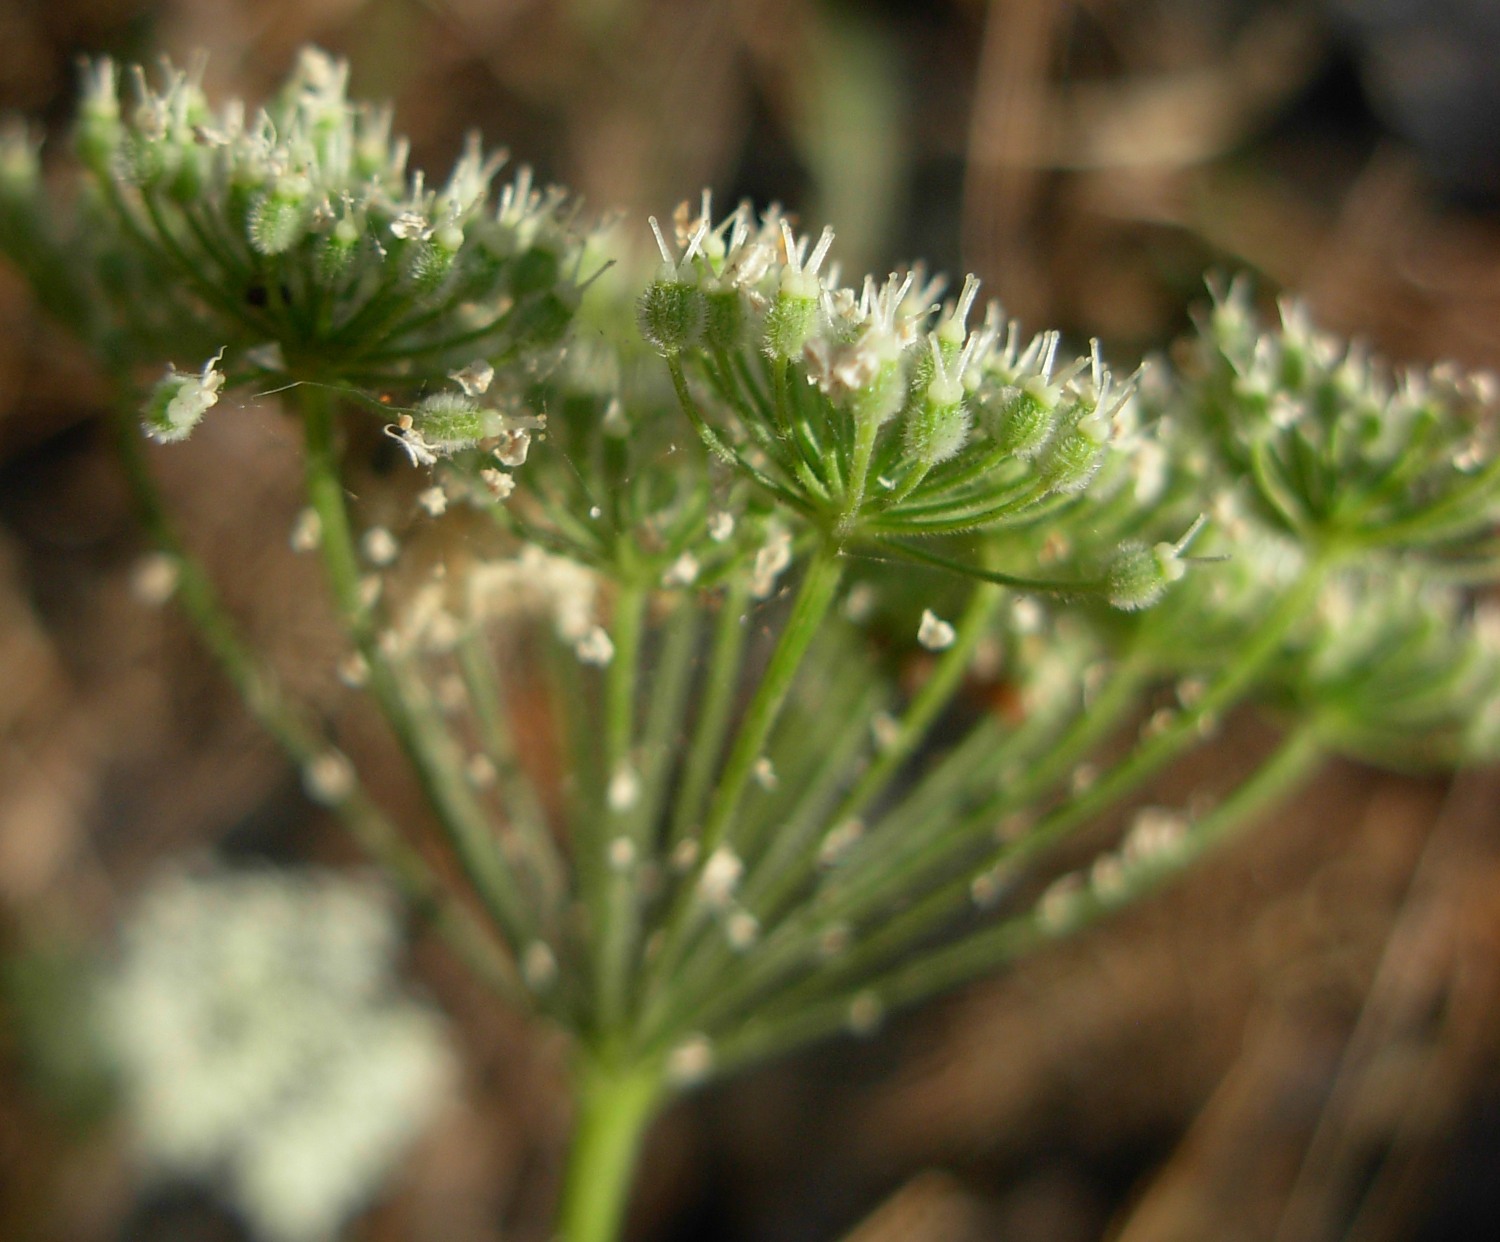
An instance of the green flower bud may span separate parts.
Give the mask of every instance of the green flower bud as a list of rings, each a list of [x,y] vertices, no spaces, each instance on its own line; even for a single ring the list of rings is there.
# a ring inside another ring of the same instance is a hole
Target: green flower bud
[[[414,241],[405,256],[405,273],[408,281],[422,292],[430,292],[440,286],[453,270],[457,249],[450,249],[438,244],[435,236],[430,239]]]
[[[676,279],[659,279],[649,285],[636,304],[638,323],[643,337],[662,353],[670,356],[693,344],[702,330],[704,314],[703,298],[694,286]]]
[[[1047,444],[1038,461],[1038,473],[1050,491],[1064,494],[1081,491],[1090,483],[1103,462],[1103,449],[1108,437],[1108,425],[1091,413],[1078,420],[1072,427],[1057,435]]]
[[[909,413],[905,424],[904,447],[927,467],[953,457],[964,445],[970,426],[970,414],[964,403],[961,361],[956,355],[952,372],[942,356],[943,343],[935,332],[930,338],[933,375],[920,401]]]
[[[1150,607],[1158,601],[1168,585],[1181,579],[1186,567],[1178,557],[1179,545],[1163,541],[1150,548],[1141,541],[1131,541],[1120,545],[1106,571],[1107,597],[1111,605],[1118,609],[1133,611]]]
[[[178,202],[189,203],[200,197],[204,191],[209,175],[209,152],[196,144],[180,144],[177,149],[175,169],[167,186],[167,192]]]
[[[143,430],[148,437],[159,442],[168,443],[183,441],[202,419],[207,410],[217,403],[225,377],[216,367],[222,357],[222,351],[206,363],[198,375],[184,374],[169,366],[167,374],[153,389],[142,410]]]
[[[534,246],[516,255],[509,263],[508,277],[510,291],[517,299],[551,288],[557,284],[560,278],[560,258],[553,250],[544,247]]]
[[[439,455],[446,455],[472,448],[496,430],[493,411],[487,412],[464,393],[444,392],[427,397],[418,404],[413,413],[413,426],[427,448]]]
[[[777,294],[767,314],[763,347],[766,354],[773,359],[788,360],[798,357],[815,329],[818,306],[817,297],[805,295],[799,291],[783,291]]]
[[[934,465],[955,456],[963,447],[967,439],[971,421],[970,411],[962,403],[940,404],[929,399],[908,418],[904,431],[904,444],[907,451],[926,465]]]
[[[319,281],[325,285],[331,285],[347,271],[356,253],[362,232],[352,219],[344,216],[321,239],[315,255],[316,269]]]
[[[884,360],[879,366],[874,376],[867,384],[851,393],[849,399],[850,411],[857,423],[874,422],[877,427],[883,425],[900,412],[906,403],[908,388],[901,355],[898,353],[895,357]]]
[[[732,287],[716,287],[704,293],[704,314],[703,337],[705,344],[712,350],[734,353],[743,345],[749,318],[743,297],[739,290]]]
[[[112,175],[116,156],[123,136],[114,63],[106,58],[85,66],[80,111],[74,142],[79,157],[94,174],[102,178]]]
[[[935,333],[943,360],[949,364],[958,358],[968,334],[967,320],[978,292],[979,279],[971,273],[967,278],[956,304],[940,323]]]
[[[125,133],[118,149],[118,172],[126,181],[143,189],[150,189],[160,185],[174,173],[176,167],[175,146],[159,135],[133,130]]]
[[[1023,387],[1007,386],[982,406],[989,433],[1001,449],[1020,458],[1032,457],[1044,446],[1053,432],[1055,407],[1045,386],[1032,382]]]
[[[279,177],[252,199],[247,218],[247,234],[253,248],[263,255],[281,254],[291,249],[305,233],[311,188],[306,178],[301,176]]]
[[[571,285],[561,285],[531,298],[516,309],[512,330],[517,341],[534,348],[543,348],[554,344],[561,340],[571,326],[579,305],[579,291]]]

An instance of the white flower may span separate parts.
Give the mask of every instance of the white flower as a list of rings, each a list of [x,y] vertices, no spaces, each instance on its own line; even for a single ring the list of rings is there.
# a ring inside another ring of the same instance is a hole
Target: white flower
[[[147,402],[142,415],[145,434],[153,440],[165,443],[183,441],[199,423],[208,409],[217,404],[226,376],[217,368],[225,353],[222,349],[215,356],[207,361],[196,376],[179,372],[170,364],[166,375],[156,386]]]
[[[263,870],[166,879],[152,886],[124,927],[120,960],[104,987],[102,1010],[105,1036],[120,1070],[125,1111],[138,1152],[151,1167],[170,1176],[217,1180],[258,1236],[270,1242],[326,1242],[365,1203],[445,1098],[455,1063],[438,1018],[431,1010],[399,994],[391,970],[402,937],[394,911],[379,889],[329,873]]]
[[[917,637],[920,645],[931,651],[940,651],[952,646],[956,639],[956,631],[950,623],[940,618],[930,609],[925,609],[922,614]]]

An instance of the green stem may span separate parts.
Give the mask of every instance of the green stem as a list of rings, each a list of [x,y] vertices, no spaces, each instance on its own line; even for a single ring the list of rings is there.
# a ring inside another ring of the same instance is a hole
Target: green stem
[[[462,770],[462,762],[432,704],[396,661],[387,657],[376,637],[373,615],[360,600],[360,566],[346,508],[333,415],[327,391],[309,384],[297,390],[303,415],[308,499],[320,519],[322,552],[328,580],[342,619],[370,668],[370,687],[418,774],[453,852],[492,918],[514,946],[526,945],[536,934],[485,811],[475,799]]]
[[[701,835],[701,817],[728,729],[730,714],[739,688],[747,622],[746,612],[750,601],[748,579],[741,573],[730,579],[721,602],[712,648],[702,682],[702,690],[680,788],[676,798],[667,849],[669,854],[681,841]]]
[[[1007,573],[933,553],[914,544],[887,537],[870,540],[872,547],[894,555],[882,556],[854,551],[851,555],[884,563],[897,563],[901,559],[946,570],[970,578],[1018,590],[1064,594],[1087,594],[1100,592],[1106,584],[1100,579],[1042,579]]]
[[[1045,943],[1076,932],[1178,877],[1190,864],[1279,799],[1310,772],[1323,755],[1314,730],[1306,727],[1290,735],[1270,758],[1189,832],[1183,842],[1133,866],[1116,888],[1082,890],[1062,917],[1038,907],[986,928],[955,943],[911,957],[855,993],[765,1009],[736,1033],[715,1043],[715,1072],[726,1073],[809,1041],[831,1035],[849,1023],[853,998],[863,995],[880,1009],[909,1005],[988,972]]]
[[[987,630],[1004,593],[997,587],[987,584],[976,588],[957,628],[956,642],[940,656],[934,669],[901,718],[895,739],[882,750],[826,820],[828,824],[835,827],[861,814],[886,787],[924,738],[936,718],[951,700],[971,662],[976,647]],[[790,858],[776,851],[746,879],[745,901],[766,920],[778,913],[792,886],[805,881],[810,856],[815,861],[816,843]]]
[[[750,477],[769,493],[807,516],[811,513],[808,502],[762,472],[748,461],[713,428],[709,426],[692,395],[679,357],[674,355],[667,359],[668,368],[680,406],[709,452],[722,463]]]
[[[817,919],[856,919],[876,910],[895,893],[915,893],[933,872],[942,872],[956,852],[984,837],[1005,814],[1036,804],[1060,780],[1097,749],[1135,705],[1146,676],[1144,668],[1127,658],[1096,698],[1086,704],[1067,727],[1027,758],[1023,774],[1016,781],[1007,781],[976,808],[958,817],[928,813],[914,820],[902,805],[865,839],[819,893]],[[1066,802],[1061,810],[1066,815],[1076,804],[1076,799]],[[902,917],[914,917],[921,906],[905,911]]]
[[[567,885],[566,865],[553,839],[542,800],[519,759],[509,725],[497,669],[482,632],[474,629],[462,635],[454,653],[485,751],[494,766],[506,815],[518,835],[536,878],[540,908],[551,913],[560,910]]]
[[[740,725],[705,819],[699,847],[704,858],[725,841],[732,819],[756,761],[761,757],[768,737],[804,655],[831,607],[842,571],[841,558],[835,549],[821,548],[811,558],[793,608]]]
[[[658,1071],[612,1067],[593,1059],[582,1060],[575,1075],[576,1119],[558,1217],[557,1242],[615,1242],[621,1236],[638,1152],[645,1132],[664,1094]]]
[[[896,894],[907,894],[911,904],[888,918],[824,976],[830,980],[843,972],[853,975],[930,933],[966,905],[971,876],[996,868],[1012,869],[1065,840],[1076,828],[1117,805],[1200,736],[1204,723],[1217,717],[1240,698],[1281,647],[1288,632],[1304,617],[1323,581],[1323,562],[1309,563],[1300,578],[1265,618],[1259,631],[1191,709],[1185,710],[1168,726],[1137,745],[1132,752],[1082,792],[1062,803],[1017,841],[997,846],[977,868],[944,884],[917,901],[912,899],[918,886],[918,870],[930,861],[916,855],[903,867],[879,873],[884,885],[865,883],[845,892],[830,890],[819,900],[822,915],[852,919],[873,915]],[[954,836],[955,843],[982,826],[999,807],[965,821],[968,831]]]
[[[659,1042],[690,1015],[696,1029],[710,1029],[750,1010],[758,996],[771,993],[781,979],[817,960],[819,933],[837,923],[851,926],[868,913],[890,907],[890,916],[869,941],[861,941],[853,950],[883,960],[884,944],[913,944],[967,900],[968,877],[902,909],[923,888],[931,872],[953,871],[953,854],[983,838],[1003,810],[1035,799],[1109,733],[1132,703],[1143,674],[1128,664],[1063,734],[1033,717],[1024,728],[1001,738],[982,725],[908,794],[825,880],[817,896],[791,908],[796,892],[785,885],[768,900],[757,892],[754,875],[745,888],[744,901],[773,930],[728,980],[695,991],[691,962],[677,977],[671,1010],[659,1005],[646,1035]],[[994,786],[999,773],[1022,764],[1026,779],[985,800],[981,810],[952,823],[955,806],[982,771],[984,786]],[[824,965],[824,971],[841,971],[851,960],[848,954]],[[839,817],[828,816],[823,824],[839,824]]]
[[[741,721],[712,798],[699,838],[696,864],[691,874],[685,877],[663,927],[664,938],[654,982],[658,986],[666,982],[681,959],[695,925],[698,885],[716,850],[728,841],[731,824],[755,763],[759,759],[804,655],[832,606],[842,572],[841,554],[831,545],[824,545],[813,554],[789,617]]]
[[[870,418],[864,418],[857,421],[852,463],[838,525],[841,538],[847,537],[855,528],[864,502],[871,462],[881,424]]]
[[[620,1026],[626,1008],[632,975],[631,958],[639,935],[639,846],[632,832],[632,812],[642,790],[633,752],[637,682],[647,592],[638,582],[621,583],[615,601],[612,622],[614,654],[605,679],[604,772],[605,788],[612,791],[617,777],[628,781],[633,790],[625,806],[613,806],[609,793],[597,809],[597,832],[585,847],[604,852],[602,872],[608,876],[597,946],[597,987],[602,1031],[613,1032]],[[625,856],[616,858],[613,851],[626,846]]]
[[[285,697],[273,673],[260,664],[240,637],[202,565],[185,550],[163,506],[143,455],[138,426],[131,416],[123,414],[115,420],[120,459],[143,525],[164,554],[170,557],[178,578],[174,599],[259,724],[279,743],[293,761],[304,767],[330,752],[327,740]],[[416,910],[422,912],[472,970],[508,1000],[524,1005],[526,1000],[513,959],[463,906],[454,901],[418,851],[405,838],[357,783],[347,796],[335,801],[334,809],[357,844],[381,866]]]

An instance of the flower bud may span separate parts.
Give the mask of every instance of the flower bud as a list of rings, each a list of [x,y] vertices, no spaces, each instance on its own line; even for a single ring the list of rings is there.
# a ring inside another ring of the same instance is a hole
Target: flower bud
[[[559,285],[529,299],[514,311],[513,331],[516,341],[533,348],[544,348],[560,341],[571,325],[579,304],[580,290],[572,285]]]
[[[908,389],[900,352],[880,362],[872,378],[849,395],[849,408],[857,423],[873,422],[877,427],[883,425],[900,412],[906,401]]]
[[[98,176],[107,177],[112,174],[114,160],[123,136],[114,64],[107,57],[84,67],[81,105],[75,138],[75,149],[86,166]]]
[[[1055,407],[1046,385],[1032,382],[1022,387],[1006,386],[982,406],[989,431],[997,446],[1008,453],[1021,458],[1028,458],[1036,454],[1046,443],[1053,431]]]
[[[276,255],[290,250],[301,238],[305,230],[311,187],[306,177],[295,175],[277,178],[251,201],[247,221],[247,234],[253,248],[263,255]]]
[[[143,189],[151,189],[160,185],[175,172],[175,147],[162,134],[135,129],[124,133],[119,147],[118,170],[124,180]]]
[[[361,235],[360,227],[347,216],[338,220],[319,242],[315,258],[318,280],[325,285],[330,285],[340,278],[348,269],[354,258]]]
[[[676,279],[664,278],[652,282],[638,300],[637,307],[638,324],[643,337],[666,356],[674,355],[695,342],[703,326],[704,308],[702,296],[693,285]]]
[[[405,272],[407,280],[421,292],[430,292],[442,284],[453,270],[457,247],[451,249],[439,243],[437,233],[431,238],[413,242],[405,257]]]
[[[510,261],[508,272],[508,282],[511,293],[518,299],[525,296],[551,288],[557,284],[560,278],[560,258],[552,249],[541,246],[533,246],[515,255]]]
[[[959,356],[968,334],[967,321],[979,288],[979,279],[971,273],[966,278],[961,294],[951,311],[944,316],[935,333],[943,360],[950,363]]]
[[[941,356],[942,343],[935,333],[930,339],[935,371],[921,399],[908,414],[904,431],[905,449],[927,467],[953,457],[964,445],[970,426],[970,412],[964,404],[964,390],[960,375],[950,373]]]
[[[427,448],[437,455],[447,455],[474,447],[490,433],[486,412],[474,401],[463,393],[444,392],[429,396],[419,403],[413,413],[414,427]]]
[[[1118,609],[1133,611],[1150,607],[1158,601],[1168,585],[1181,579],[1187,569],[1178,557],[1179,545],[1164,541],[1151,548],[1139,541],[1129,541],[1118,548],[1106,572],[1107,597],[1111,605]]]
[[[774,360],[787,360],[799,357],[816,327],[818,304],[816,296],[806,294],[796,289],[784,289],[777,294],[767,313],[763,346],[765,353]]]
[[[1067,494],[1084,490],[1102,465],[1104,445],[1108,437],[1108,426],[1092,414],[1080,419],[1071,427],[1057,435],[1047,444],[1038,461],[1038,474],[1051,492]]]
[[[703,340],[710,350],[732,353],[738,350],[744,342],[749,315],[741,292],[733,286],[716,286],[704,292]]]
[[[175,167],[166,188],[168,193],[178,202],[191,203],[203,194],[209,178],[210,155],[206,149],[194,143],[181,143],[176,146]]]
[[[184,441],[202,419],[207,410],[217,403],[226,376],[216,368],[222,357],[222,352],[206,362],[199,375],[184,374],[169,366],[166,376],[156,385],[142,410],[143,430],[149,438],[163,443]]]

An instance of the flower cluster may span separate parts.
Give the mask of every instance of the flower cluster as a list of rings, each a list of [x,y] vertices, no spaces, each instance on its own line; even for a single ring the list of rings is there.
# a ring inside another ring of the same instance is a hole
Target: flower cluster
[[[145,1161],[160,1172],[215,1182],[270,1242],[321,1242],[366,1201],[390,1167],[431,1118],[453,1073],[452,1052],[436,1013],[399,992],[392,973],[400,934],[390,903],[370,884],[328,874],[261,871],[166,877],[147,891],[124,928],[122,956],[105,984],[102,1008],[108,1042],[118,1064],[134,1139]]]
[[[1450,364],[1395,373],[1363,349],[1315,329],[1301,303],[1284,301],[1279,330],[1267,330],[1251,310],[1249,284],[1240,280],[1219,293],[1202,326],[1183,388],[1183,401],[1230,476],[1251,480],[1258,513],[1281,529],[1318,544],[1341,543],[1394,550],[1448,549],[1487,530],[1500,515],[1494,491],[1500,472],[1493,417],[1497,394],[1492,377],[1462,373]]]
[[[1472,585],[1491,581],[1500,478],[1490,381],[1445,367],[1395,374],[1285,305],[1279,328],[1258,322],[1243,284],[1221,293],[1177,358],[1118,378],[1097,343],[1075,355],[1055,331],[1025,335],[967,279],[952,297],[920,267],[842,285],[829,229],[803,236],[781,212],[738,207],[716,223],[708,196],[653,229],[662,262],[649,280],[581,303],[589,243],[560,193],[535,191],[525,173],[492,197],[499,162],[472,142],[441,189],[408,170],[388,112],[347,102],[347,66],[311,50],[267,108],[210,107],[193,72],[134,73],[126,106],[108,61],[90,68],[76,145],[87,173],[75,240],[53,236],[28,134],[0,136],[0,238],[46,299],[127,380],[158,379],[143,405],[148,437],[179,442],[236,386],[260,380],[301,413],[307,500],[291,545],[320,555],[348,642],[336,670],[345,686],[370,693],[402,744],[473,901],[448,901],[448,882],[382,816],[356,760],[275,689],[167,522],[136,436],[124,437],[126,465],[164,547],[151,594],[178,595],[257,711],[300,762],[309,794],[338,811],[505,997],[549,1016],[577,1036],[584,1133],[568,1193],[587,1200],[616,1119],[588,1112],[625,1089],[641,1118],[671,1089],[841,1028],[868,1034],[882,1016],[1085,924],[1166,880],[1335,750],[1387,762],[1457,762],[1500,750],[1500,640]],[[1249,704],[1289,725],[1277,751],[1179,808],[1149,807],[1112,843],[1088,833]],[[205,1005],[247,1004],[273,990],[255,956],[237,994]],[[237,1160],[229,1119],[211,1117],[220,1160]],[[400,467],[382,486],[359,472],[382,451]]]
[[[70,237],[55,227],[30,238],[33,261],[72,250],[89,257],[91,301],[116,307],[116,314],[80,325],[119,363],[224,349],[232,382],[278,374],[363,387],[434,388],[454,372],[539,362],[556,349],[577,308],[584,237],[573,225],[574,211],[559,190],[537,190],[525,168],[496,195],[491,187],[505,156],[485,153],[474,135],[444,184],[429,186],[421,172],[407,172],[407,144],[391,136],[392,111],[348,100],[348,64],[308,48],[277,97],[254,112],[238,100],[211,107],[200,85],[201,63],[186,71],[164,65],[156,82],[136,66],[122,92],[114,63],[103,59],[87,67],[75,145],[93,185]],[[180,406],[166,424],[157,409],[147,415],[153,434],[180,437],[188,423]]]
[[[836,267],[824,271],[834,234],[826,228],[817,239],[797,235],[786,217],[772,209],[757,219],[745,204],[714,225],[706,195],[698,216],[679,208],[673,240],[652,221],[663,263],[637,305],[641,330],[675,370],[683,403],[711,451],[843,544],[1024,526],[1044,513],[1053,521],[1067,500],[1084,492],[1110,458],[1130,458],[1145,442],[1132,413],[1133,381],[1119,382],[1103,364],[1097,346],[1085,357],[1060,362],[1060,336],[1050,331],[1025,340],[994,304],[971,326],[979,283],[970,276],[955,300],[938,304],[942,283],[916,268],[852,288],[839,285]]]

